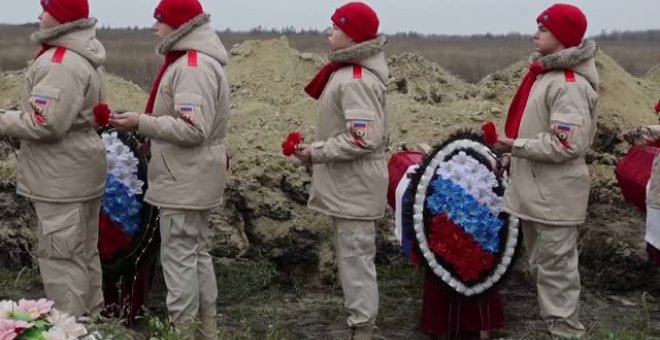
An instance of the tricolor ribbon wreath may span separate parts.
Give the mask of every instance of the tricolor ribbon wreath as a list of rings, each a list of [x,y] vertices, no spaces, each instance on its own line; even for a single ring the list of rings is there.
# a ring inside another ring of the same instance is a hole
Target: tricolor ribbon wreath
[[[502,178],[498,177],[496,157],[487,145],[496,138],[486,136],[489,128],[484,127],[481,134],[470,132],[459,132],[437,147],[415,173],[401,199],[402,240],[413,238],[418,247],[418,253],[434,275],[454,291],[468,297],[483,294],[495,286],[501,280],[512,265],[519,242],[519,221],[503,212],[503,202],[504,186]]]
[[[101,132],[101,138],[105,147],[107,164],[106,187],[102,197],[99,227],[99,248],[101,260],[109,260],[117,253],[129,249],[133,244],[133,238],[142,230],[142,213],[143,205],[141,201],[141,197],[145,183],[138,178],[138,172],[139,160],[133,152],[119,137],[117,131],[110,129]],[[97,125],[102,127],[107,126],[111,111],[107,104],[101,103],[93,109]]]

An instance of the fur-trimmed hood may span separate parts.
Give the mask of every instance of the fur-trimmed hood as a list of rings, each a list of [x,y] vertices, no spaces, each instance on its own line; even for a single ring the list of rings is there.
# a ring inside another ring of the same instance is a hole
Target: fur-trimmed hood
[[[77,53],[86,59],[96,68],[100,66],[105,62],[106,54],[104,47],[96,37],[96,31],[95,27],[97,22],[96,18],[86,18],[58,25],[52,28],[40,30],[32,34],[31,39],[35,43],[52,45],[53,46],[60,46]]]
[[[384,47],[387,42],[385,36],[380,35],[375,39],[363,42],[346,49],[333,52],[329,54],[330,61],[338,63],[350,63],[359,64],[373,73],[385,84],[389,78],[389,71],[384,52]]]
[[[158,47],[158,53],[165,55],[171,51],[180,51],[195,50],[210,56],[218,61],[223,66],[227,65],[229,60],[228,53],[217,34],[212,27],[210,23],[210,14],[201,14],[180,27],[162,40]]]
[[[551,55],[543,56],[537,53],[533,54],[531,58],[531,62],[540,62],[545,70],[561,70],[570,69],[586,78],[595,90],[597,89],[600,81],[596,66],[595,59],[598,49],[596,42],[592,40],[587,40],[578,46],[569,48],[557,53]]]

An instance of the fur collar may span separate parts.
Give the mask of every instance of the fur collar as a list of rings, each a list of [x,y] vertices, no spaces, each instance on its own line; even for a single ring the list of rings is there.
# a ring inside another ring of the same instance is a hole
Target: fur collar
[[[383,52],[384,47],[387,43],[386,37],[380,34],[377,38],[360,43],[349,48],[333,52],[328,55],[331,62],[340,63],[349,63],[364,60],[377,54]]]
[[[543,56],[537,53],[533,54],[531,58],[532,62],[536,61],[542,64],[544,70],[557,70],[568,69],[585,62],[591,59],[595,58],[598,48],[596,42],[592,40],[588,40],[576,47],[572,47],[551,55]]]
[[[47,43],[52,40],[60,37],[69,33],[89,29],[95,27],[98,19],[92,18],[86,18],[58,25],[52,28],[41,30],[34,32],[31,36],[31,40],[36,43]]]
[[[166,37],[163,40],[159,45],[157,50],[159,54],[165,55],[171,50],[174,45],[194,30],[203,25],[210,22],[210,14],[205,13],[199,15],[183,25]]]

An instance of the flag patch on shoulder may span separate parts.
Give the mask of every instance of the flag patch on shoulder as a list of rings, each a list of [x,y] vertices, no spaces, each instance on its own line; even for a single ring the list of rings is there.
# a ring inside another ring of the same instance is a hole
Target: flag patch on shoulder
[[[33,119],[37,124],[42,125],[46,123],[46,118],[45,120],[44,114],[47,108],[49,103],[49,99],[44,97],[36,96],[31,99],[30,103],[33,110]]]
[[[194,110],[194,105],[190,104],[183,104],[179,106],[179,111],[182,112],[193,112]]]
[[[368,125],[368,122],[364,120],[353,120],[352,127],[355,129],[366,129]]]
[[[195,105],[191,104],[179,104],[177,110],[178,113],[181,118],[182,119],[187,123],[191,125],[195,124],[194,123],[194,117]]]
[[[572,127],[570,124],[560,123],[557,125],[557,129],[560,131],[571,131]]]
[[[563,147],[567,149],[572,149],[571,144],[570,146],[569,141],[572,135],[574,126],[567,123],[559,122],[554,125],[554,133]]]
[[[37,96],[37,97],[32,98],[31,105],[35,111],[43,112],[43,110],[47,107],[49,103],[49,99],[44,97],[41,97]]]
[[[361,140],[367,136],[368,121],[364,120],[353,120],[351,123],[351,131],[354,137],[357,139]]]

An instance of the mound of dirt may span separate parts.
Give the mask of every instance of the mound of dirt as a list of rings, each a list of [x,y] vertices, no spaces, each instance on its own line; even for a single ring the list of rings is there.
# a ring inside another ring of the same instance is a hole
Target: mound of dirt
[[[644,80],[635,77],[629,74],[610,57],[601,51],[598,57],[597,64],[601,80],[600,92],[601,98],[599,104],[601,115],[601,121],[611,125],[625,129],[639,125],[650,124],[657,124],[657,118],[653,110],[658,95],[654,88],[656,87]]]
[[[20,91],[22,87],[22,83],[24,80],[23,72],[18,71],[16,72],[9,72],[0,74],[0,109],[4,109],[12,107],[17,105],[21,96]]]
[[[473,85],[466,82],[453,75],[438,65],[427,60],[419,55],[411,53],[404,53],[393,57],[388,60],[390,69],[391,79],[389,88],[391,92],[395,91],[400,93],[409,95],[416,102],[442,105],[462,99],[467,99],[476,95],[476,89]]]
[[[645,76],[643,77],[644,79],[655,83],[660,84],[660,64],[657,64],[647,72]]]
[[[247,101],[251,100],[278,106],[289,105],[299,101],[304,87],[319,67],[323,65],[323,59],[313,54],[299,52],[291,48],[286,36],[279,39],[264,41],[249,41],[236,46],[231,51],[231,60],[228,68],[230,76],[230,81],[235,98]]]
[[[528,62],[527,60],[521,60],[511,65],[504,69],[495,72],[485,77],[477,84],[481,92],[481,96],[485,99],[495,101],[503,105],[508,106],[527,70]]]

